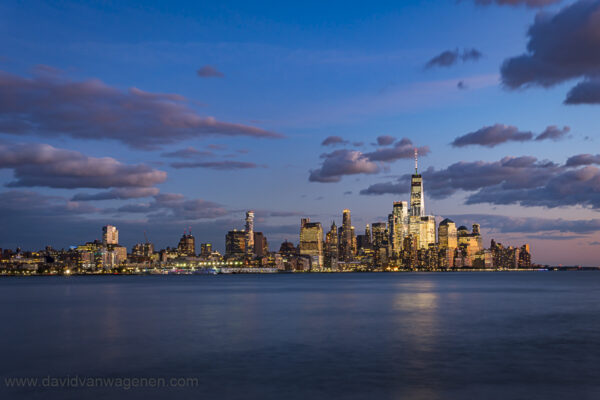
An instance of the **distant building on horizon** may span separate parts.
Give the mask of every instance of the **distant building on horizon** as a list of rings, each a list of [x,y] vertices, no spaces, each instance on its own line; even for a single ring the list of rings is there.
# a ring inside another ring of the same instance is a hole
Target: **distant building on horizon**
[[[324,267],[323,252],[323,230],[320,222],[310,222],[310,218],[302,218],[301,223],[300,238],[299,251],[300,255],[308,255],[311,259],[312,265],[312,269],[320,270]]]
[[[105,245],[117,245],[119,240],[119,236],[118,231],[116,227],[112,225],[105,225],[107,226],[103,226],[102,231],[103,231],[102,238],[102,243]]]
[[[181,237],[177,247],[177,251],[180,256],[195,256],[196,253],[195,248],[195,239],[191,232],[191,228],[189,233],[184,232],[183,236]]]
[[[246,254],[245,248],[246,240],[246,231],[234,229],[226,234],[226,250],[225,254],[229,257],[240,257]]]

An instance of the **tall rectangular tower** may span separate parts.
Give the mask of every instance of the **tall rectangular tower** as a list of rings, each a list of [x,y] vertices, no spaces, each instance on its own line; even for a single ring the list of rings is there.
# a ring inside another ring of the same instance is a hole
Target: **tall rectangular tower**
[[[402,250],[404,238],[408,235],[408,205],[406,201],[398,201],[393,203],[393,210],[390,221],[390,241],[393,254],[397,255]]]
[[[246,255],[252,256],[254,253],[254,211],[251,210],[246,212],[245,239],[245,249]]]
[[[343,217],[340,241],[340,250],[339,255],[342,260],[346,261],[350,261],[352,258],[352,232],[351,215],[349,209],[343,209]]]
[[[415,150],[415,174],[412,175],[411,180],[410,214],[411,216],[420,217],[425,215],[424,195],[423,188],[423,183],[422,176],[418,172],[418,155],[416,147]]]

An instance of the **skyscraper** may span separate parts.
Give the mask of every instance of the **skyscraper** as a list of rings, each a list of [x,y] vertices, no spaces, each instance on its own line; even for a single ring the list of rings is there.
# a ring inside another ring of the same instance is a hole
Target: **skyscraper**
[[[118,231],[116,227],[111,225],[107,225],[103,227],[103,233],[102,240],[104,245],[117,245],[118,243]]]
[[[338,230],[336,225],[334,221],[333,221],[329,231],[326,235],[325,248],[325,266],[329,268],[337,268],[338,256]]]
[[[342,222],[340,242],[339,244],[340,248],[339,255],[341,260],[346,261],[352,261],[352,253],[353,243],[352,232],[351,215],[349,209],[343,209],[343,218]]]
[[[425,215],[424,195],[423,188],[423,183],[422,176],[418,172],[418,153],[415,147],[415,174],[412,175],[411,180],[410,214],[412,216],[416,216],[421,217]]]
[[[234,229],[226,234],[226,256],[231,257],[239,257],[245,255],[246,232],[244,231]]]
[[[301,255],[306,255],[310,256],[312,264],[312,268],[318,270],[322,269],[324,265],[323,258],[323,230],[320,222],[315,222],[311,223],[309,218],[302,218],[301,223],[299,251]]]
[[[254,253],[254,211],[251,210],[246,212],[245,238],[245,249],[246,255],[252,256]]]
[[[408,206],[406,201],[398,201],[393,203],[393,211],[390,215],[389,222],[390,241],[392,253],[397,256],[402,249],[404,239],[408,234]]]
[[[195,239],[191,232],[191,227],[189,234],[184,230],[183,236],[180,239],[177,249],[178,254],[182,256],[195,256]]]
[[[268,246],[267,239],[263,233],[261,232],[254,232],[254,254],[258,257],[263,257],[267,255],[268,251]]]
[[[450,219],[446,218],[439,224],[438,231],[438,235],[439,245],[440,249],[453,249],[457,248],[457,233],[456,224]]]

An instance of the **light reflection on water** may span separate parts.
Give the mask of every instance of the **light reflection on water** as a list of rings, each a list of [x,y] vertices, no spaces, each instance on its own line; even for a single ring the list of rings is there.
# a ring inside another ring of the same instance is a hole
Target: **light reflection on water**
[[[9,398],[163,398],[167,396],[216,399],[308,399],[413,399],[600,398],[600,387],[595,373],[600,355],[600,303],[599,299],[600,273],[497,273],[397,274],[336,274],[253,276],[95,277],[0,279],[0,301],[7,306],[1,308],[0,341],[0,375],[5,376],[87,375],[96,376],[199,376],[201,384],[198,388],[149,390],[82,389],[34,391],[8,390]]]

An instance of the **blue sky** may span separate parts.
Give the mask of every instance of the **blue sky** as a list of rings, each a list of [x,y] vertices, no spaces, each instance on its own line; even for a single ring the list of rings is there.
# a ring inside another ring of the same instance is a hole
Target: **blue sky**
[[[126,93],[132,87],[152,94],[167,93],[183,96],[186,109],[197,115],[281,135],[281,139],[243,134],[205,133],[167,140],[148,150],[90,128],[90,134],[80,132],[94,122],[86,119],[77,132],[50,132],[39,120],[52,111],[42,110],[28,122],[40,128],[17,131],[0,129],[0,142],[14,151],[15,143],[44,144],[96,158],[111,157],[121,163],[166,172],[166,179],[134,186],[155,187],[163,194],[183,194],[185,201],[201,199],[207,204],[195,202],[193,213],[177,213],[172,204],[129,214],[123,206],[155,203],[153,196],[78,202],[70,200],[77,193],[96,193],[116,187],[110,185],[58,188],[42,183],[5,187],[0,193],[26,191],[32,202],[59,207],[56,216],[43,212],[33,215],[24,207],[5,205],[9,226],[0,237],[0,247],[41,247],[48,243],[61,247],[99,237],[102,224],[115,223],[127,247],[143,239],[144,229],[158,246],[174,246],[184,228],[191,225],[199,242],[212,242],[218,249],[224,246],[224,234],[228,229],[241,228],[244,209],[261,210],[256,228],[264,230],[273,249],[285,238],[297,243],[300,217],[306,214],[326,225],[341,218],[341,209],[350,207],[357,230],[388,215],[394,200],[408,199],[404,194],[363,195],[359,192],[374,184],[389,182],[413,170],[411,157],[378,164],[378,173],[342,174],[338,182],[309,182],[309,172],[320,168],[323,154],[343,149],[364,155],[375,150],[376,137],[384,135],[410,139],[415,146],[428,146],[430,152],[419,160],[423,169],[442,170],[455,163],[481,161],[488,163],[507,157],[533,157],[563,165],[570,156],[596,153],[597,104],[563,105],[564,96],[585,73],[574,74],[548,87],[533,84],[511,89],[502,84],[501,63],[526,51],[527,31],[538,13],[559,14],[573,2],[557,1],[545,8],[451,1],[373,1],[367,5],[349,2],[233,2],[161,1],[129,2],[7,1],[0,4],[1,69],[11,80],[40,78],[54,82],[81,82],[97,79],[108,88]],[[460,190],[448,197],[427,198],[427,212],[441,216],[452,216],[459,224],[472,222],[475,213],[488,216],[482,223],[487,242],[493,237],[512,245],[531,242],[536,262],[595,264],[600,247],[597,229],[565,228],[564,220],[597,221],[597,202],[584,200],[551,203],[464,204],[471,191]],[[559,140],[511,142],[490,146],[452,147],[453,139],[495,124],[505,124],[537,135],[549,126],[570,127],[567,135]],[[476,48],[482,56],[475,60],[458,60],[454,65],[425,68],[426,63],[441,52]],[[254,168],[218,170],[209,167],[173,168],[172,162],[254,163]],[[184,159],[166,158],[164,154],[190,147],[215,154]],[[0,182],[14,181],[17,165],[0,165]],[[340,136],[350,144],[333,148],[320,144],[328,136]],[[221,73],[223,77],[199,77],[197,71],[207,64]],[[0,120],[18,118],[6,104],[0,111]],[[540,219],[547,219],[542,231],[523,228],[540,225]],[[502,219],[503,230],[493,225],[492,215]],[[144,130],[140,129],[134,142],[144,143]],[[600,185],[589,188],[597,197]],[[467,89],[456,87],[461,80]]]

